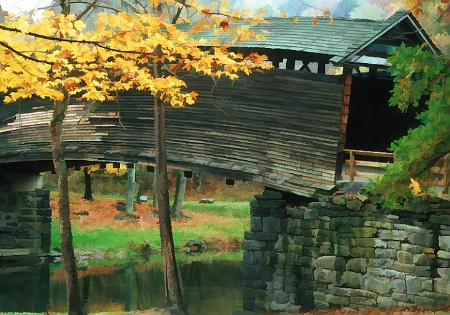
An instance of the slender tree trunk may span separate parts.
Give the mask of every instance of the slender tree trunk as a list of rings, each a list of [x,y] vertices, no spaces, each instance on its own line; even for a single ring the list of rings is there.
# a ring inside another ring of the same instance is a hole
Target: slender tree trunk
[[[151,205],[156,206],[158,204],[157,195],[157,177],[156,166],[155,168],[153,181],[152,190],[152,196],[153,204]]]
[[[136,203],[141,204],[141,196],[143,195],[145,184],[144,186],[145,181],[145,177],[146,169],[143,165],[137,164],[136,165],[136,173],[137,173],[135,182],[138,188],[137,189]],[[139,182],[138,180],[139,177]]]
[[[127,188],[126,209],[126,214],[130,216],[133,216],[134,204],[134,191],[136,175],[136,171],[135,166],[137,165],[127,166]]]
[[[66,92],[64,101],[55,101],[53,115],[51,123],[51,130],[52,150],[54,167],[58,178],[58,189],[59,197],[58,206],[60,223],[61,249],[63,263],[65,272],[66,284],[66,290],[69,315],[81,315],[85,314],[81,301],[77,274],[76,263],[73,246],[73,240],[70,221],[69,194],[68,183],[68,172],[64,154],[64,150],[62,140],[62,127],[69,102],[69,97]]]
[[[176,262],[170,214],[169,196],[168,187],[167,156],[166,147],[165,124],[165,106],[157,94],[154,99],[155,131],[156,159],[156,168],[155,168],[157,183],[157,194],[161,242],[162,248],[163,264],[165,291],[165,308],[168,310],[183,310],[183,304],[179,278]],[[154,76],[161,77],[161,65],[159,62],[155,67]]]
[[[94,199],[92,195],[92,179],[90,173],[88,172],[88,168],[84,168],[83,170],[84,174],[85,187],[85,191],[83,199],[90,201],[94,201]]]
[[[184,177],[184,171],[180,170],[177,170],[176,175],[176,188],[174,197],[174,201],[171,210],[171,217],[174,218],[180,218],[182,215],[181,210],[186,188],[186,177]]]

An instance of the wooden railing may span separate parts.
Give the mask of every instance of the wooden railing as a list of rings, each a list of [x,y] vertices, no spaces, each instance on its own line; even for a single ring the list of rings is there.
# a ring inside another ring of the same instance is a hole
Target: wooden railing
[[[443,188],[443,193],[446,194],[450,194],[450,154],[448,154],[442,158],[437,162],[435,166],[434,166],[430,169],[432,181],[433,179],[436,181],[436,185],[444,187]]]
[[[349,165],[349,169],[344,174],[349,175],[350,179],[350,185],[353,185],[355,177],[358,176],[368,178],[373,178],[381,174],[374,172],[360,171],[356,171],[356,166],[376,168],[381,168],[386,166],[389,162],[394,161],[394,153],[384,152],[369,151],[357,150],[353,150],[345,149],[344,152],[349,155],[349,159],[345,159],[345,164]],[[356,155],[357,156],[376,158],[383,158],[388,160],[388,162],[380,162],[361,159],[356,159]]]
[[[393,162],[395,160],[394,153],[369,151],[355,150],[344,149],[344,153],[349,154],[349,159],[345,159],[345,164],[349,165],[349,169],[344,173],[350,177],[350,185],[353,185],[355,176],[358,176],[368,178],[373,178],[381,174],[374,172],[370,172],[356,171],[356,166],[376,168],[381,168],[386,166],[387,162],[382,162],[370,161],[362,159],[357,159],[356,156],[359,156],[375,158],[383,158],[388,160],[388,162]],[[450,194],[450,153],[437,162],[438,163],[430,169],[432,182],[438,186],[442,186],[444,194]]]

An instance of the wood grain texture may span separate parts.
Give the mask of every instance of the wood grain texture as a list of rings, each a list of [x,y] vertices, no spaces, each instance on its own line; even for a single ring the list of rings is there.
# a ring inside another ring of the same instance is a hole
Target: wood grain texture
[[[274,69],[264,74],[256,74],[233,81],[222,80],[215,85],[210,77],[187,78],[189,90],[194,90],[200,94],[196,104],[182,108],[167,108],[166,114],[168,158],[171,165],[202,172],[256,182],[266,186],[310,197],[317,190],[329,190],[334,187],[337,150],[340,131],[343,93],[343,83],[340,78],[294,71]],[[63,137],[67,160],[93,160],[153,164],[155,155],[153,103],[152,97],[144,92],[132,91],[119,95],[117,101],[92,105],[72,101],[64,125]],[[0,105],[0,164],[24,161],[51,160],[51,152],[49,124],[53,107],[52,102],[29,98],[17,104]]]

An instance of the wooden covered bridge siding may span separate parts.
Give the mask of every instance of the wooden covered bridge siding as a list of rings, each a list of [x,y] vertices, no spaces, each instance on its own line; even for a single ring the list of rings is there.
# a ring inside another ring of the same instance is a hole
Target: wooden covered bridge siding
[[[244,77],[232,83],[225,80],[214,86],[210,77],[194,79],[188,85],[201,95],[195,105],[182,108],[167,108],[167,142],[169,163],[175,166],[237,179],[249,180],[271,187],[310,197],[316,190],[329,190],[334,187],[343,94],[342,78],[294,71],[275,69],[264,74],[254,74],[250,77]],[[154,163],[153,106],[151,97],[139,92],[130,92],[119,97],[118,102],[98,104],[95,111],[88,109],[88,105],[71,105],[64,129],[64,137],[67,159]],[[19,104],[1,105],[0,118],[0,163],[47,160],[51,160],[49,126],[52,106],[50,102],[39,100],[24,100]]]

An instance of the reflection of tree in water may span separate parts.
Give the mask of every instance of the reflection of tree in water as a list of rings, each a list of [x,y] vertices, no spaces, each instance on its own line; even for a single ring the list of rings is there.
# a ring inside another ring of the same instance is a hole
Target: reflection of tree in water
[[[89,302],[89,293],[91,278],[90,276],[87,276],[82,278],[82,302],[85,309],[86,309]]]
[[[131,311],[133,307],[133,277],[132,279],[133,272],[133,268],[129,265],[125,270],[125,311]]]
[[[156,262],[148,262],[144,265],[129,265],[119,270],[115,267],[86,267],[80,280],[82,302],[89,313],[107,309],[112,310],[146,310],[152,308],[161,308],[164,304],[164,287],[162,270]],[[241,262],[217,261],[215,262],[181,262],[180,269],[184,288],[183,292],[190,314],[203,315],[231,314],[235,310],[242,307],[242,269]],[[19,312],[36,310],[40,309],[45,312],[49,304],[52,312],[64,312],[66,306],[65,283],[63,277],[53,276],[51,279],[48,264],[46,270],[36,270],[37,274],[33,276],[27,272],[23,272],[23,282],[17,273],[10,276],[0,272],[0,284],[11,287],[11,292],[4,292],[0,289],[0,311],[4,311],[7,304],[11,306],[10,310]],[[30,308],[30,302],[35,306]]]

